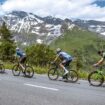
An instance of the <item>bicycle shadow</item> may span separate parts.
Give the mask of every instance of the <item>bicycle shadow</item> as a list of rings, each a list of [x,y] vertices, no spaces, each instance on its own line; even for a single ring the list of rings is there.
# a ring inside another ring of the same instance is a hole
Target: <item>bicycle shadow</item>
[[[77,81],[78,82],[74,82],[69,80],[64,79],[60,79],[56,81],[58,81],[68,83],[79,84],[81,83]]]
[[[20,74],[20,77],[31,79],[36,79],[36,76],[30,77],[23,75],[25,74]]]
[[[9,74],[5,71],[0,71],[0,74]]]
[[[101,86],[105,88],[105,84],[104,84]]]
[[[94,87],[101,87],[105,88],[105,84],[101,85],[103,86],[92,86]],[[91,86],[93,85],[89,85]]]

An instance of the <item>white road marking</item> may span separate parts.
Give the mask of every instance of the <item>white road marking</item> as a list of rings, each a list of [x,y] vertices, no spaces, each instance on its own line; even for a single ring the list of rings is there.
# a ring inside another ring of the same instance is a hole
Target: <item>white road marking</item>
[[[59,91],[59,89],[47,87],[37,85],[29,84],[23,84],[25,85],[38,88],[41,88],[54,91]]]

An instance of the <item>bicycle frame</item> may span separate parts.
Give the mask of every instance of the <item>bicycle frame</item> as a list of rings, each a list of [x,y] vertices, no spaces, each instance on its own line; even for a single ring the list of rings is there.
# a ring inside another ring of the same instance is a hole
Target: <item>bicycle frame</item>
[[[19,65],[24,71],[25,69],[25,68],[20,62]]]
[[[57,69],[59,74],[59,75],[63,76],[64,72],[64,70],[60,68],[60,67],[57,63],[53,63],[51,68],[54,68],[56,72]],[[68,70],[70,70],[70,68],[71,67],[67,66]]]
[[[53,68],[58,69],[60,67],[55,63],[51,64],[52,66],[49,68]]]
[[[23,73],[25,69],[25,68],[19,61],[16,65],[20,68],[22,69],[20,69]]]

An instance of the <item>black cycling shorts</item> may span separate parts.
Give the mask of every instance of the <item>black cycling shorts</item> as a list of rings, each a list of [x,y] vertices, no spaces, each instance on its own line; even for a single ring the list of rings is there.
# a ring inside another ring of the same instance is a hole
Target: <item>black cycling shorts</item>
[[[66,67],[70,65],[68,64],[70,64],[72,60],[64,60],[60,63],[63,63],[61,64],[65,66]]]
[[[24,64],[26,60],[26,56],[24,56],[20,58],[20,63],[23,63]]]

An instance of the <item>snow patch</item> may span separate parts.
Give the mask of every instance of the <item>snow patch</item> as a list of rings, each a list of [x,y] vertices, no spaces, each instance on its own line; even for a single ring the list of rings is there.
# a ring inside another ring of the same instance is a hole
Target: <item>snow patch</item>
[[[26,46],[27,44],[27,42],[23,42],[22,45]]]
[[[68,29],[72,30],[75,26],[76,25],[73,24],[69,25]]]
[[[102,33],[101,34],[101,35],[105,35],[105,32],[104,32]]]
[[[43,42],[43,40],[39,39],[36,40],[37,43],[42,44]]]

